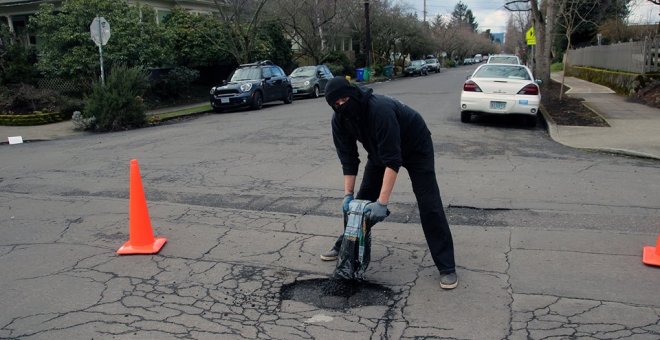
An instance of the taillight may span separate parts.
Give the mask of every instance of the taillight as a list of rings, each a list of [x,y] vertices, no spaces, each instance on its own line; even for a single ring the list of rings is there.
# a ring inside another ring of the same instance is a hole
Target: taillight
[[[463,91],[470,92],[482,92],[482,91],[478,85],[474,82],[470,80],[465,82],[463,87]]]
[[[537,85],[533,84],[528,84],[519,91],[518,94],[525,95],[538,95],[539,93],[539,89]]]

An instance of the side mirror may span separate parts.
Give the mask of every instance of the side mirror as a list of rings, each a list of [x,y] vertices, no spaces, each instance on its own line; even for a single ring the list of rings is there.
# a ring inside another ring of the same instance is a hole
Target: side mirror
[[[226,84],[228,83],[226,79],[223,79],[222,82],[223,87],[224,85],[228,85]]]
[[[540,79],[536,79],[535,82],[536,84],[540,85],[544,82]]]
[[[471,75],[467,75],[466,78],[466,80],[471,78]]]

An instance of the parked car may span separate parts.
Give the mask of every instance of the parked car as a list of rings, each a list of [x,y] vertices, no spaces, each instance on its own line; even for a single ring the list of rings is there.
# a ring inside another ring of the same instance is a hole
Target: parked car
[[[305,66],[299,67],[292,71],[290,75],[294,96],[308,96],[313,98],[317,98],[322,94],[324,94],[324,90],[327,82],[333,78],[333,74],[326,65],[317,65],[315,66]]]
[[[212,108],[217,112],[221,112],[226,109],[249,106],[253,109],[261,109],[263,104],[267,102],[281,100],[285,103],[290,104],[293,100],[293,91],[290,79],[281,68],[270,61],[262,61],[258,62],[240,65],[232,73],[228,81],[223,81],[222,85],[212,87],[210,93],[210,100]]]
[[[437,58],[428,58],[424,60],[426,64],[429,72],[434,72],[439,73],[441,69],[440,63],[439,62]]]
[[[425,60],[412,60],[408,66],[404,69],[404,76],[424,75],[428,75],[428,67],[426,64]]]
[[[491,63],[508,64],[520,65],[521,63],[519,57],[515,55],[498,54],[500,55],[493,55],[488,58],[487,63]]]
[[[473,59],[471,58],[465,58],[463,61],[463,65],[470,65],[474,63]]]
[[[527,125],[535,125],[541,98],[540,90],[538,85],[542,81],[533,79],[531,71],[525,65],[497,64],[487,64],[480,65],[464,83],[460,99],[461,121],[467,123],[471,121],[472,115],[494,114],[498,115],[507,114],[520,114],[525,116]]]

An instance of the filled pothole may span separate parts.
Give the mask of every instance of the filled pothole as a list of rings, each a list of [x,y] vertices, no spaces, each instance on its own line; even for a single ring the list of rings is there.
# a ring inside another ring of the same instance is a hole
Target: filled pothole
[[[367,282],[357,282],[340,280],[325,278],[315,279],[297,281],[293,283],[285,285],[281,288],[281,298],[284,300],[291,300],[301,302],[325,309],[346,309],[365,306],[381,305],[386,306],[392,303],[392,299],[393,293],[391,289],[379,284]]]

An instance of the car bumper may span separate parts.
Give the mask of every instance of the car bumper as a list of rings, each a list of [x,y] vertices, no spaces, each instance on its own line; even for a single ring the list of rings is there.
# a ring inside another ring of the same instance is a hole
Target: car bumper
[[[211,106],[214,108],[233,108],[247,106],[252,103],[252,93],[243,93],[237,95],[227,96],[223,96],[211,95],[210,98]]]
[[[461,111],[467,111],[477,113],[500,114],[516,114],[537,115],[540,101],[540,97],[525,95],[517,95],[514,97],[507,96],[506,98],[496,95],[489,95],[477,92],[462,92],[460,103]],[[505,102],[504,108],[494,108],[491,106],[491,102]]]
[[[293,92],[294,96],[308,96],[314,93],[314,86],[302,87],[298,87],[294,86],[293,88]]]

